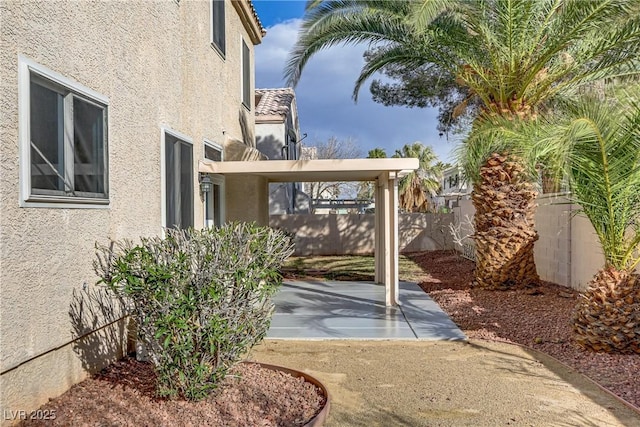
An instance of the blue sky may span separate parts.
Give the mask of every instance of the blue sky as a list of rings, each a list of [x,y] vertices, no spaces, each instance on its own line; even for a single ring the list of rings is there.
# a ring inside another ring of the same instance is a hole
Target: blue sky
[[[305,0],[253,0],[254,5],[264,26],[266,27],[270,27],[288,20],[302,17],[304,13],[304,9],[306,2]]]
[[[436,126],[437,111],[432,109],[412,109],[401,107],[386,107],[372,101],[368,82],[362,87],[357,105],[351,97],[354,84],[364,63],[362,55],[367,46],[337,46],[319,53],[309,61],[296,88],[296,92],[301,132],[309,134],[304,144],[309,145],[335,137],[341,140],[352,139],[362,150],[362,156],[366,156],[367,151],[377,147],[384,148],[389,156],[405,144],[419,141],[426,145],[431,145],[440,159],[444,161],[451,161],[450,152],[455,144],[439,136]],[[288,55],[296,40],[305,4],[305,0],[252,0],[267,34],[255,49],[256,61],[256,88],[276,88],[285,86],[283,71]]]

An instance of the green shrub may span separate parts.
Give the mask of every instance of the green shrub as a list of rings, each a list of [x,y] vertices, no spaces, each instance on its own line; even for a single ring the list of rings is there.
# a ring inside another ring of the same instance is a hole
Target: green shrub
[[[217,229],[191,230],[167,230],[166,238],[142,238],[140,244],[136,245],[129,241],[114,243],[109,247],[98,247],[97,259],[94,265],[101,282],[126,304],[138,325],[138,338],[146,347],[150,360],[154,363],[158,376],[158,393],[162,396],[179,396],[192,400],[204,398],[215,389],[230,367],[267,333],[273,309],[271,297],[283,282],[278,269],[294,249],[291,240],[282,232],[253,224],[231,223]]]

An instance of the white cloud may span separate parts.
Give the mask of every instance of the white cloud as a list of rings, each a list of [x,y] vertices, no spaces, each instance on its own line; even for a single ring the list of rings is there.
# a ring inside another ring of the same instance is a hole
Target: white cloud
[[[353,139],[361,146],[364,153],[376,147],[384,148],[389,155],[407,143],[419,141],[432,146],[441,160],[450,160],[450,152],[454,145],[438,135],[437,126],[437,111],[433,109],[410,109],[402,107],[386,107],[372,101],[367,82],[362,88],[356,105],[352,98],[353,87],[364,62],[362,55],[367,46],[336,46],[316,54],[306,65],[296,91],[301,130],[309,135],[305,142],[322,141],[334,136],[340,139]],[[296,41],[300,20],[294,19],[267,28],[267,35],[256,49],[256,83],[258,88],[284,87],[283,71],[290,51]]]

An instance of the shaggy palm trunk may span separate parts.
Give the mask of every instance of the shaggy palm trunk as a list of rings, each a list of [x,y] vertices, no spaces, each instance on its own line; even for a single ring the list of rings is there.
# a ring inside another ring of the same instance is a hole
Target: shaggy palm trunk
[[[534,228],[534,218],[537,193],[531,183],[525,177],[521,163],[518,157],[494,153],[480,170],[480,183],[474,186],[472,201],[476,211],[474,218],[475,233],[473,237],[475,242],[476,254],[475,285],[483,288],[494,289],[504,289],[518,285],[536,284],[539,280],[535,265],[533,251],[534,243],[539,237]]]
[[[576,334],[576,343],[581,347],[600,352],[640,353],[640,278],[637,274],[618,270],[611,267],[600,271],[592,280],[577,306],[574,316],[574,330]]]

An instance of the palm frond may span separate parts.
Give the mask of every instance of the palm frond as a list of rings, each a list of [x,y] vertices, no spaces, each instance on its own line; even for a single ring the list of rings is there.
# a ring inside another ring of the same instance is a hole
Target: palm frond
[[[401,42],[406,34],[406,26],[404,22],[408,9],[408,3],[404,1],[385,1],[333,0],[321,2],[311,2],[307,4],[307,11],[304,17],[297,42],[290,54],[285,70],[287,84],[295,86],[301,77],[301,73],[310,58],[319,51],[341,44],[345,45],[363,43],[373,44],[387,42]]]
[[[551,138],[555,143],[558,158],[565,156],[565,163],[572,191],[572,201],[580,205],[580,210],[592,223],[603,250],[606,265],[622,270],[635,268],[639,261],[636,250],[640,241],[640,149],[640,107],[637,94],[630,94],[624,102],[605,101],[588,98],[574,105],[553,129]]]
[[[554,137],[546,130],[549,125],[546,117],[542,116],[535,119],[521,119],[517,117],[506,118],[499,116],[485,117],[482,121],[478,121],[466,139],[456,147],[454,156],[463,169],[466,177],[470,182],[476,184],[480,182],[480,169],[493,153],[509,153],[520,158],[525,168],[525,172],[531,181],[537,180],[538,172],[538,166],[556,150],[555,146],[551,147],[550,141]]]
[[[464,2],[454,2],[447,0],[418,0],[416,1],[411,1],[412,5],[411,4],[412,9],[409,22],[415,31],[421,31],[431,25],[435,21],[441,17],[443,13],[448,13],[450,19],[455,20],[457,16],[457,12],[465,7]]]

